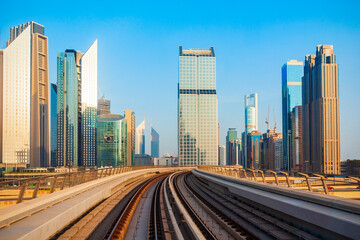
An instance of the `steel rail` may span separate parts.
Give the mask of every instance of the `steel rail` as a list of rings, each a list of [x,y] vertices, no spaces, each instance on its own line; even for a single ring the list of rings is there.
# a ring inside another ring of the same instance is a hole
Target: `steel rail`
[[[108,240],[117,239],[123,239],[125,235],[127,229],[129,225],[130,221],[139,202],[142,196],[149,187],[160,178],[165,176],[169,173],[165,173],[150,179],[139,189],[136,192],[125,207],[120,216],[117,220],[114,226],[111,230],[109,235],[107,238]]]
[[[183,207],[185,211],[189,214],[193,222],[199,230],[205,239],[217,239],[213,233],[211,231],[205,224],[188,202],[185,197],[180,190],[177,182],[180,175],[185,174],[183,173],[177,173],[170,176],[170,186],[173,186],[173,189],[175,193],[178,197],[181,203],[180,203]],[[195,236],[198,237],[201,239],[201,236]],[[192,224],[190,223],[188,222],[188,224]]]

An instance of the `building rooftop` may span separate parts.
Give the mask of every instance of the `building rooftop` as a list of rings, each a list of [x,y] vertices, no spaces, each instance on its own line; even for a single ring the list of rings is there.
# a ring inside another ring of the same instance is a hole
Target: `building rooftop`
[[[210,56],[215,57],[214,47],[210,47],[209,50],[197,49],[193,49],[183,50],[182,46],[179,46],[179,56]]]

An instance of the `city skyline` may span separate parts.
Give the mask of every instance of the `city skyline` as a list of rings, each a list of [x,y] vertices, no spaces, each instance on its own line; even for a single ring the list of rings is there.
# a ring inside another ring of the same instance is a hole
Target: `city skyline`
[[[162,96],[149,101],[150,105],[161,104],[161,110],[168,114],[159,114],[160,109],[148,108],[146,104],[140,104],[133,98],[128,96],[137,82],[141,83],[142,73],[137,74],[128,72],[125,67],[134,64],[133,59],[124,48],[116,47],[115,49],[120,60],[109,66],[125,65],[120,69],[124,72],[114,71],[104,75],[99,73],[99,85],[103,93],[112,101],[114,112],[122,113],[124,108],[131,108],[138,116],[147,115],[158,126],[157,130],[163,139],[160,151],[161,155],[166,152],[172,153],[176,151],[176,112],[173,110],[177,100],[172,97],[176,92],[177,73],[176,68],[177,64],[176,55],[178,46],[182,45],[186,48],[196,47],[203,48],[214,46],[217,50],[218,61],[217,82],[217,88],[219,96],[219,120],[221,128],[221,145],[225,143],[226,130],[231,127],[236,127],[239,133],[243,131],[244,119],[241,107],[243,103],[243,95],[251,90],[259,94],[259,130],[264,133],[266,129],[265,119],[269,101],[272,115],[274,108],[278,129],[281,129],[281,76],[279,70],[283,63],[293,58],[303,62],[306,54],[313,53],[317,44],[332,44],[336,50],[337,62],[339,66],[340,101],[341,159],[355,158],[360,155],[355,143],[349,137],[360,132],[357,124],[360,120],[359,111],[353,111],[350,106],[357,105],[358,99],[354,103],[350,96],[356,94],[359,84],[359,70],[355,68],[354,58],[359,52],[359,46],[352,44],[358,41],[360,35],[358,29],[358,17],[352,14],[349,7],[345,5],[337,11],[349,11],[347,20],[341,20],[337,17],[331,20],[320,13],[318,19],[313,13],[307,19],[315,19],[318,23],[322,17],[327,22],[323,36],[315,35],[308,41],[304,39],[310,35],[305,26],[310,26],[305,23],[298,22],[307,18],[294,15],[300,19],[285,25],[285,29],[295,26],[300,26],[305,33],[296,34],[290,31],[282,36],[285,40],[276,41],[268,39],[279,54],[274,56],[274,50],[266,49],[265,59],[272,59],[272,63],[258,66],[267,78],[256,72],[249,76],[252,69],[251,64],[261,57],[254,44],[249,43],[250,38],[246,38],[232,54],[224,45],[228,38],[217,38],[209,32],[215,29],[214,33],[225,32],[227,37],[234,36],[238,39],[242,39],[240,33],[235,31],[233,36],[227,31],[220,31],[214,22],[210,21],[208,31],[200,24],[200,30],[208,40],[191,40],[174,33],[171,34],[161,42],[170,41],[165,46],[166,52],[171,49],[171,53],[164,56],[171,63],[163,63],[157,53],[153,54],[154,62],[150,68],[145,66],[144,72],[150,77],[153,86],[162,85],[155,94],[151,91],[151,96],[157,95]],[[72,28],[66,20],[62,25],[53,18],[47,18],[41,15],[34,17],[25,14],[26,20],[21,20],[11,17],[5,20],[0,17],[1,40],[0,47],[4,48],[4,42],[8,37],[8,28],[33,20],[45,26],[49,40],[49,63],[50,69],[49,79],[51,83],[56,82],[55,55],[57,51],[62,51],[66,48],[86,49],[85,44],[90,45],[91,40],[101,35],[102,31],[97,33],[96,29],[103,27],[105,23],[100,21],[89,26],[90,32],[85,37],[84,46],[81,42],[82,38],[78,35],[85,33],[81,31],[69,40],[65,39],[68,35],[61,36],[64,28],[68,28],[71,33],[80,27],[77,22]],[[108,18],[105,22],[114,21],[115,25],[122,26],[121,30],[114,31],[116,40],[128,42],[141,35],[149,36],[141,26],[142,20],[139,22],[128,20],[124,23]],[[111,42],[106,35],[101,39],[106,41],[102,44],[98,43],[102,51],[99,55],[102,59],[114,54],[107,50]],[[259,37],[269,34],[270,29],[277,29],[273,22],[269,29],[264,31],[260,28],[268,25],[257,21],[254,30],[258,30]],[[188,31],[196,36],[200,36],[190,27],[190,22],[186,22],[181,32]],[[103,73],[110,70],[103,64],[111,64],[107,61],[101,64],[99,59],[99,71]],[[239,54],[246,46],[255,51],[253,56],[246,52]],[[259,48],[263,50],[269,46],[262,41],[256,40],[256,44],[263,43]],[[251,32],[247,27],[238,27],[245,34]],[[224,24],[232,30],[236,30],[235,26],[229,26],[227,17]],[[112,86],[125,85],[117,91],[111,90]],[[121,31],[133,33],[118,38]],[[241,59],[233,58],[236,54],[247,59],[248,63]],[[336,20],[344,27],[329,24]],[[313,30],[320,29],[322,25],[313,24]],[[344,33],[342,37],[334,34],[340,30]],[[295,40],[290,44],[284,43],[289,38]],[[123,63],[127,58],[131,59],[127,65]],[[144,94],[142,100],[149,99],[148,95]],[[161,72],[164,67],[173,70]],[[199,19],[195,19],[194,23],[199,26]],[[136,29],[140,29],[139,35],[134,34]],[[334,12],[335,7],[330,7],[329,11]],[[235,46],[233,41],[229,41],[229,45]],[[271,126],[274,118],[270,116]],[[150,55],[145,51],[146,59]],[[146,144],[148,153],[150,144]],[[227,65],[230,61],[236,64]],[[135,49],[128,46],[129,51]],[[147,84],[143,89],[149,89]],[[238,106],[238,111],[232,110]],[[54,28],[55,23],[60,27]],[[169,83],[163,84],[166,79]],[[167,103],[164,99],[170,99]],[[244,67],[234,68],[241,65]],[[154,25],[159,26],[159,22]]]

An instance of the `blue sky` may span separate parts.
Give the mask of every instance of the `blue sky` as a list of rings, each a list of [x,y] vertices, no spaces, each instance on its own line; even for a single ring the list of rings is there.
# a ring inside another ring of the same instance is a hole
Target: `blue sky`
[[[244,95],[251,91],[259,93],[259,131],[266,131],[265,120],[269,103],[271,126],[273,126],[274,112],[277,127],[281,132],[281,67],[287,60],[294,59],[304,61],[305,54],[315,54],[317,44],[332,44],[339,65],[340,83],[341,159],[360,158],[360,97],[360,68],[358,59],[360,54],[360,1],[257,1],[256,3],[236,1],[183,1],[179,2],[129,1],[62,1],[58,4],[47,1],[42,2],[16,1],[3,1],[0,5],[2,10],[0,16],[0,47],[4,48],[9,36],[9,28],[32,20],[44,25],[49,44],[50,82],[56,82],[56,53],[71,48],[85,52],[94,40],[98,38],[98,80],[101,93],[112,101],[112,113],[121,113],[128,108],[135,110],[137,125],[146,115],[147,127],[146,151],[150,154],[150,121],[160,135],[160,153],[177,153],[177,93],[178,71],[178,46],[182,45],[184,49],[193,48],[207,48],[214,46],[217,59],[217,87],[219,106],[219,120],[221,128],[221,142],[225,142],[226,129],[235,126],[240,134],[244,128]]]

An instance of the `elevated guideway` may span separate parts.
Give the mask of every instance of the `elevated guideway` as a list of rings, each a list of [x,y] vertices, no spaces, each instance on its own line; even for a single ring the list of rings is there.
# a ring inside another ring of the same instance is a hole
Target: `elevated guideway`
[[[313,192],[290,188],[285,186],[281,186],[248,180],[230,176],[194,169],[192,172],[196,178],[200,180],[210,188],[222,193],[224,195],[245,203],[279,220],[300,228],[316,236],[328,239],[357,239],[360,235],[360,201],[349,199]]]
[[[0,239],[47,239],[54,235],[72,222],[115,193],[121,191],[126,186],[135,182],[143,181],[159,174],[167,172],[175,172],[183,168],[167,167],[169,168],[156,168],[137,169],[135,168],[131,171],[108,171],[115,173],[111,175],[105,175],[101,172],[96,172],[96,177],[89,181],[53,192],[50,194],[28,200],[15,205],[0,209]],[[60,184],[65,184],[65,181],[71,181],[72,177],[67,180],[64,176],[64,180]]]

